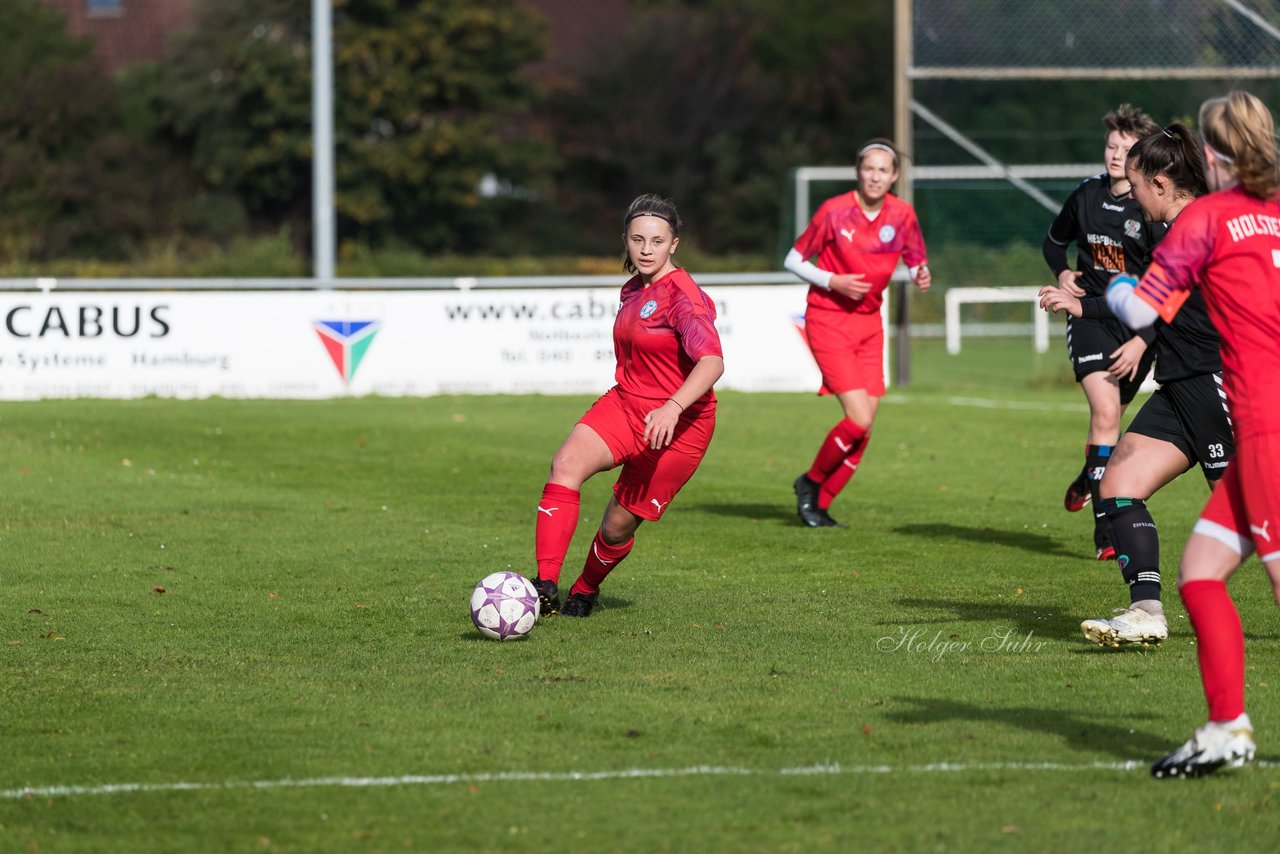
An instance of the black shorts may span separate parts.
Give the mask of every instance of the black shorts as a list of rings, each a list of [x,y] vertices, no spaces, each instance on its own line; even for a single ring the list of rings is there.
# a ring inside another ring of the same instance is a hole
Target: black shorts
[[[1199,463],[1206,478],[1212,483],[1222,476],[1234,451],[1234,442],[1220,374],[1209,374],[1166,383],[1144,404],[1129,426],[1128,431],[1174,444],[1192,464]]]
[[[1100,371],[1107,371],[1112,364],[1111,354],[1135,334],[1115,319],[1077,318],[1069,317],[1067,321],[1067,346],[1076,381],[1081,382],[1087,375]],[[1141,360],[1135,378],[1119,380],[1121,402],[1123,406],[1132,401],[1150,371],[1154,356],[1153,348],[1148,347]]]

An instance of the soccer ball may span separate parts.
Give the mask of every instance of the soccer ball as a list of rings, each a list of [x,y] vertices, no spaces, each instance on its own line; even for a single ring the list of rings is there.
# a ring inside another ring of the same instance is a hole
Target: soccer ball
[[[502,571],[490,574],[477,583],[470,598],[470,612],[472,621],[482,634],[501,641],[522,638],[532,630],[539,616],[539,598],[536,590],[530,581],[517,573]]]

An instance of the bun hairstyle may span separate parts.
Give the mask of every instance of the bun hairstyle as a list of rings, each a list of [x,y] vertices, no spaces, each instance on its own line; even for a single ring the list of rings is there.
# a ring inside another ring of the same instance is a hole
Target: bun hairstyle
[[[886,138],[880,137],[876,137],[865,142],[858,150],[856,158],[856,166],[860,167],[864,156],[870,151],[877,150],[881,150],[886,151],[892,155],[894,170],[897,171],[899,167],[900,157],[898,150],[892,141]]]
[[[673,238],[679,238],[682,223],[675,205],[672,201],[653,194],[646,194],[638,197],[631,202],[624,217],[624,237],[631,221],[642,216],[654,216],[667,222],[672,231]],[[631,262],[629,254],[624,250],[622,258],[624,271],[635,275],[638,271]]]
[[[1280,174],[1278,170],[1274,119],[1264,103],[1254,95],[1236,89],[1225,96],[1207,100],[1201,107],[1199,115],[1200,130],[1206,144],[1213,152],[1236,176],[1241,186],[1250,194],[1261,199],[1271,199],[1280,187]]]
[[[1149,180],[1160,174],[1167,176],[1177,191],[1183,195],[1197,197],[1208,192],[1201,143],[1192,130],[1178,123],[1173,123],[1168,126],[1140,139],[1129,151],[1126,164]]]

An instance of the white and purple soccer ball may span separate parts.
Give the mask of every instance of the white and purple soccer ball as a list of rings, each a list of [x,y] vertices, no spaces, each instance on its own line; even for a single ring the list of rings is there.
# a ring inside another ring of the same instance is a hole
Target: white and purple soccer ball
[[[482,634],[501,641],[522,638],[532,630],[539,617],[539,600],[537,592],[530,580],[514,572],[501,571],[490,574],[477,583],[470,598],[470,612],[472,621]]]

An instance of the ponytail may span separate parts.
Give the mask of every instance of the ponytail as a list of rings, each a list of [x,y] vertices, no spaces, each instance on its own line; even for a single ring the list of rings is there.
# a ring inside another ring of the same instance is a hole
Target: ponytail
[[[1260,99],[1245,91],[1235,90],[1225,96],[1208,100],[1200,108],[1199,122],[1205,143],[1233,171],[1242,187],[1250,194],[1261,199],[1271,199],[1280,187],[1280,168],[1277,155],[1274,120],[1270,112]]]

